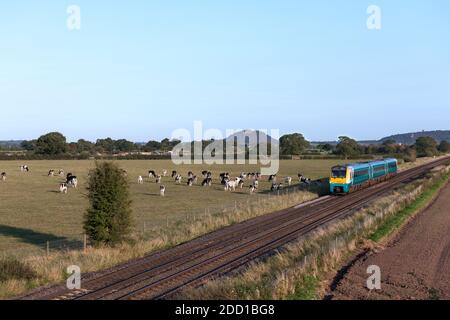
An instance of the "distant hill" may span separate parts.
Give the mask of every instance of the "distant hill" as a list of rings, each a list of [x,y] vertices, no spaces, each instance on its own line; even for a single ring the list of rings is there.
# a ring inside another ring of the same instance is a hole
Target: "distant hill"
[[[398,143],[407,144],[414,144],[417,138],[427,136],[433,137],[436,141],[440,142],[444,140],[450,141],[450,130],[437,130],[435,131],[426,131],[410,133],[392,135],[381,139],[380,142],[382,142],[388,140],[394,140]]]
[[[23,141],[21,140],[10,140],[6,141],[0,141],[0,146],[3,147],[16,147],[20,146]]]

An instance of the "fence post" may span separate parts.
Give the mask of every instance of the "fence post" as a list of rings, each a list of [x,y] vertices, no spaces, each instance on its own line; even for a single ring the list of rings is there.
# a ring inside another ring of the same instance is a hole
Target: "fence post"
[[[83,250],[86,254],[87,246],[87,236],[85,233],[83,236]]]
[[[46,251],[47,255],[49,255],[50,247],[49,241],[46,241]]]

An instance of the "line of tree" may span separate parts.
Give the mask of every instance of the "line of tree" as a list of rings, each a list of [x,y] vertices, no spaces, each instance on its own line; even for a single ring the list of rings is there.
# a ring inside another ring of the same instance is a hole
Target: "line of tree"
[[[416,157],[435,156],[441,153],[450,153],[450,142],[444,140],[439,144],[431,137],[419,137],[413,145],[398,144],[394,139],[386,140],[379,144],[363,145],[359,144],[356,140],[346,136],[340,136],[337,145],[327,144],[319,144],[313,148],[310,142],[306,140],[302,134],[297,133],[283,135],[279,140],[280,154],[283,156],[299,156],[312,151],[340,156],[345,158],[356,157],[363,155],[397,155],[403,158],[407,161],[414,161]],[[78,155],[82,157],[89,157],[98,154],[114,155],[114,154],[138,152],[166,153],[172,150],[181,141],[177,140],[171,140],[167,138],[160,141],[151,140],[144,144],[138,144],[124,139],[114,140],[110,138],[100,139],[94,142],[81,139],[76,142],[72,142],[68,143],[65,136],[58,132],[52,132],[41,136],[37,140],[23,141],[20,148],[37,155],[55,156],[62,155]],[[215,140],[209,140],[207,141],[202,141],[202,150],[203,150]]]
[[[439,144],[431,137],[421,137],[417,138],[415,144],[409,145],[398,144],[395,140],[387,140],[378,145],[373,145],[375,144],[365,146],[358,144],[356,140],[350,138],[345,136],[341,136],[338,143],[332,153],[343,156],[346,158],[367,154],[381,154],[400,155],[406,161],[411,162],[415,161],[417,157],[429,157],[436,156],[442,153],[450,153],[450,142],[444,140]]]
[[[97,139],[95,143],[84,139],[80,139],[76,142],[72,142],[68,143],[65,136],[58,132],[52,132],[41,136],[34,140],[24,141],[20,144],[22,149],[39,155],[48,155],[53,156],[65,154],[79,154],[89,156],[94,155],[98,153],[103,154],[114,154],[134,152],[154,152],[158,151],[163,152],[168,152],[181,141],[175,140],[164,139],[161,141],[150,141],[145,144],[138,144],[124,139],[114,140],[110,138],[101,139]]]

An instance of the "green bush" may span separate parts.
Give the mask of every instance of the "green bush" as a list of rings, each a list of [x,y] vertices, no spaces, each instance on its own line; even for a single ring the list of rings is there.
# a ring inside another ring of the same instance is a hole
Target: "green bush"
[[[122,169],[112,162],[97,162],[95,168],[89,172],[88,189],[88,197],[90,205],[85,216],[84,229],[90,240],[95,245],[104,244],[113,245],[127,240],[131,232],[132,218],[131,202],[129,192],[129,185]]]

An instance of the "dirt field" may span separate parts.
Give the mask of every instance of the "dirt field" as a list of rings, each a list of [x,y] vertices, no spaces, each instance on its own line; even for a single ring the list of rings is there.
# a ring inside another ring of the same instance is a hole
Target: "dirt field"
[[[381,251],[362,258],[356,261],[354,265],[350,267],[347,274],[340,280],[335,290],[331,292],[333,299],[441,299],[450,299],[450,183],[441,192],[438,198],[432,205],[409,222],[395,238]],[[366,288],[366,281],[369,276],[366,272],[369,265],[378,265],[381,270],[381,290],[375,290],[371,292]]]
[[[8,175],[6,182],[0,182],[0,252],[6,249],[13,249],[44,244],[46,240],[73,239],[81,235],[83,217],[87,204],[85,183],[89,169],[93,167],[93,161],[0,161],[0,172],[6,171]],[[232,206],[236,202],[245,202],[251,198],[247,188],[232,193],[224,192],[217,178],[220,172],[228,172],[236,177],[242,172],[258,172],[260,167],[239,165],[209,166],[176,166],[170,161],[118,161],[119,165],[128,172],[131,188],[134,215],[137,227],[142,227],[144,220],[147,227],[167,224],[167,218],[174,220],[184,218],[188,214],[202,214],[207,206],[212,209],[225,205]],[[215,182],[211,188],[204,188],[199,185],[187,188],[185,179],[181,185],[176,185],[170,177],[163,178],[163,183],[166,187],[166,198],[159,197],[159,185],[146,177],[149,169],[160,173],[164,169],[169,171],[177,170],[185,177],[190,169],[198,175],[203,169],[212,170]],[[300,172],[313,179],[328,176],[330,167],[343,161],[327,160],[301,160],[297,161],[281,161],[279,177],[292,176],[297,184],[296,175]],[[68,195],[58,194],[58,186],[64,179],[60,177],[47,177],[49,169],[64,169],[66,173],[71,172],[79,178],[79,189],[69,189]],[[260,192],[267,191],[271,185],[264,180],[260,185]],[[27,173],[22,173],[18,168],[23,164],[27,164],[31,170]],[[143,175],[145,180],[143,186],[137,183],[138,175]]]

